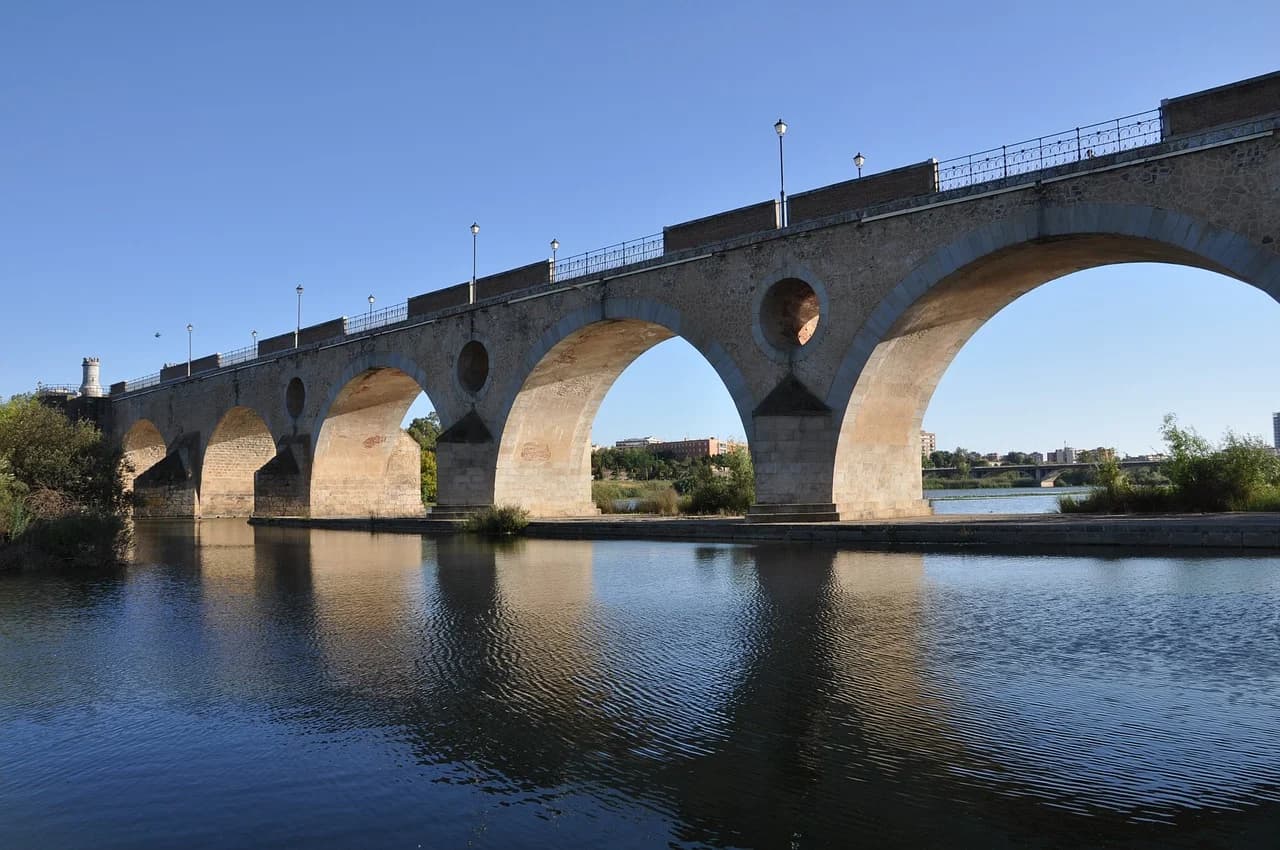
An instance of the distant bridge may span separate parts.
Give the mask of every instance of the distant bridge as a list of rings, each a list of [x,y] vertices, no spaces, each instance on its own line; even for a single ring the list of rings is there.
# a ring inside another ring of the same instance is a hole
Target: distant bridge
[[[1213,270],[1280,297],[1280,72],[1166,101],[1158,110],[941,162],[931,160],[794,195],[785,204],[769,201],[664,228],[663,234],[568,260],[540,262],[409,299],[408,303],[359,319],[340,318],[259,341],[249,351],[207,355],[110,388],[110,428],[132,464],[138,513],[185,516],[238,515],[382,516],[420,514],[418,446],[399,428],[412,401],[425,390],[445,427],[438,446],[439,501],[444,509],[513,502],[540,516],[594,514],[590,489],[590,433],[596,411],[615,380],[636,357],[674,335],[686,339],[716,371],[737,407],[754,462],[758,518],[826,519],[907,516],[929,512],[921,493],[919,428],[938,380],[969,337],[1016,297],[1071,272],[1121,262],[1165,262]]]
[[[1086,462],[1054,464],[1010,464],[981,466],[975,465],[968,468],[968,475],[973,478],[985,478],[1013,472],[1028,475],[1043,486],[1052,486],[1063,473],[1077,469],[1086,470],[1094,468],[1097,464]],[[1145,460],[1122,460],[1117,462],[1120,468],[1125,470],[1140,469],[1159,469],[1161,461]],[[929,476],[937,475],[941,477],[957,475],[960,468],[954,467],[931,467],[923,469],[923,474]]]

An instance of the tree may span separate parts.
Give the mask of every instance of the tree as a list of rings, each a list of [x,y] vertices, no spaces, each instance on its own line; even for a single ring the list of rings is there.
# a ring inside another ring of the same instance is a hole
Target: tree
[[[442,429],[438,414],[434,410],[426,416],[413,419],[406,430],[419,444],[422,449],[434,451],[436,447],[437,441]]]
[[[30,397],[20,396],[0,405],[0,541],[19,544],[10,548],[0,562],[35,563],[36,556],[63,562],[102,565],[120,560],[129,541],[124,518],[127,505],[121,472],[123,459],[120,450],[111,446],[93,423],[69,420],[61,411],[49,407]]]
[[[1164,417],[1161,432],[1169,448],[1169,460],[1162,465],[1161,471],[1170,481],[1185,507],[1199,511],[1244,510],[1264,489],[1280,486],[1280,461],[1265,442],[1255,437],[1241,437],[1229,431],[1217,448],[1191,428],[1180,428],[1173,413]]]
[[[406,431],[420,446],[421,493],[424,504],[433,504],[438,498],[438,469],[436,451],[437,442],[442,429],[438,414],[433,410],[426,416],[413,419]]]

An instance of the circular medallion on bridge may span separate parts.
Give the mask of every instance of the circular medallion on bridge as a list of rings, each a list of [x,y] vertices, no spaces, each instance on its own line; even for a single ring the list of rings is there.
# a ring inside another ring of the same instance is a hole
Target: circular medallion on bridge
[[[483,344],[477,340],[471,340],[462,347],[457,361],[457,378],[462,387],[470,393],[477,393],[485,386],[489,373],[489,353]]]
[[[293,377],[288,384],[285,393],[285,401],[288,414],[295,419],[301,414],[305,403],[306,394],[304,384],[298,377]]]
[[[799,348],[808,343],[818,328],[820,313],[819,296],[812,286],[804,281],[793,277],[777,281],[766,292],[759,306],[759,328],[768,344],[781,351],[786,351]]]

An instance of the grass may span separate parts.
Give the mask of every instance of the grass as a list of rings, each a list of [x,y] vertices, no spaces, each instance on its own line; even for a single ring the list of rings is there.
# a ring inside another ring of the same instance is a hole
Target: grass
[[[656,480],[636,482],[610,481],[592,481],[592,499],[598,509],[604,514],[623,513],[650,513],[664,515],[674,515],[679,512],[680,499],[672,487],[670,481]],[[638,500],[632,510],[618,509],[616,502],[630,499]]]
[[[492,537],[502,537],[520,535],[527,526],[530,518],[527,510],[515,505],[504,505],[487,507],[471,515],[466,521],[464,527],[466,531]]]

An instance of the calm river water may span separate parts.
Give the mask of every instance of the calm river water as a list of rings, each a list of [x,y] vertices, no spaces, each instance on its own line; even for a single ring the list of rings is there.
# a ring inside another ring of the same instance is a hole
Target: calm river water
[[[135,567],[110,576],[0,576],[0,847],[433,847],[1230,846],[1276,847],[1280,833],[1280,558],[1009,556],[840,551],[812,546],[526,541],[499,547],[467,539],[253,528],[233,520],[142,527]]]

